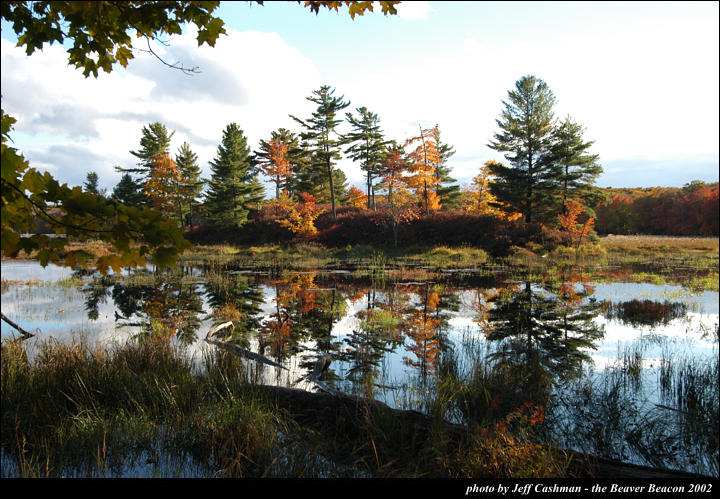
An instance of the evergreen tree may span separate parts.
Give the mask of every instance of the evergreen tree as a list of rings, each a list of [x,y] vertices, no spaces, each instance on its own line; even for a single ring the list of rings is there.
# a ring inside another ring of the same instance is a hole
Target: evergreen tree
[[[526,222],[546,222],[552,220],[558,212],[554,210],[554,193],[557,183],[553,176],[555,172],[548,158],[552,138],[554,95],[545,82],[529,74],[516,82],[515,89],[508,92],[509,102],[503,101],[505,108],[496,122],[501,130],[487,146],[504,154],[511,166],[507,167],[499,163],[493,163],[488,165],[496,180],[491,185],[491,191],[507,211],[521,212]]]
[[[351,113],[346,113],[346,117],[353,130],[343,137],[343,143],[352,145],[345,152],[354,161],[360,161],[361,169],[367,173],[367,208],[375,207],[375,202],[373,178],[379,174],[384,156],[386,143],[383,139],[383,135],[379,123],[379,119],[377,115],[369,111],[364,106],[356,109],[358,117],[354,118]]]
[[[461,191],[460,186],[456,184],[456,180],[450,176],[451,169],[447,164],[448,159],[456,153],[455,149],[450,145],[443,142],[440,137],[439,126],[436,125],[435,139],[437,146],[439,160],[435,168],[435,177],[439,178],[439,183],[435,187],[436,192],[440,200],[442,207],[446,209],[454,209],[460,207],[460,199]]]
[[[197,163],[197,155],[192,151],[187,143],[183,143],[177,152],[175,161],[180,170],[181,175],[180,194],[179,198],[182,204],[182,215],[189,214],[190,225],[192,223],[193,215],[201,193],[204,182],[200,177],[200,169]]]
[[[323,185],[329,184],[323,167],[318,162],[312,149],[312,145],[306,140],[301,140],[299,147],[302,152],[300,163],[294,167],[294,175],[288,184],[289,190],[297,200],[300,193],[305,192],[312,194],[314,196],[322,196]],[[325,188],[326,192],[329,195],[329,190]]]
[[[254,209],[252,205],[260,202],[263,198],[264,189],[257,178],[257,170],[251,162],[249,149],[246,137],[236,123],[229,123],[223,133],[222,143],[218,147],[216,158],[210,164],[212,172],[205,204],[211,223],[217,227],[223,229],[241,228],[247,221],[250,211]]]
[[[311,145],[314,159],[313,166],[323,169],[329,185],[332,207],[333,219],[336,220],[336,192],[334,186],[333,163],[340,158],[339,149],[341,141],[332,137],[333,134],[338,135],[335,129],[342,120],[335,119],[336,114],[348,106],[350,102],[343,102],[343,96],[333,97],[334,90],[324,84],[319,90],[312,91],[314,96],[307,97],[306,99],[317,104],[317,109],[308,120],[304,121],[294,116],[289,115],[307,130],[300,135],[303,140],[309,140]]]
[[[142,206],[148,206],[150,203],[143,191],[146,183],[152,177],[153,158],[159,155],[164,155],[169,153],[170,141],[175,132],[169,133],[165,125],[159,122],[154,122],[142,127],[142,136],[140,142],[141,148],[137,151],[130,151],[130,154],[140,159],[135,168],[126,168],[118,166],[114,167],[116,171],[126,174],[132,174],[136,175],[132,180],[137,186],[142,197]],[[128,184],[125,186],[130,189],[133,188]]]
[[[85,191],[96,195],[105,196],[106,190],[104,189],[100,189],[98,185],[99,177],[97,173],[93,171],[94,172],[89,172],[86,176],[86,181],[83,185]]]
[[[146,200],[145,196],[142,192],[140,186],[134,181],[129,173],[125,173],[119,182],[113,190],[111,197],[117,200],[121,203],[127,206],[137,207],[141,207],[146,204]]]
[[[169,133],[165,125],[159,122],[154,122],[142,128],[142,136],[140,142],[141,148],[137,151],[129,151],[133,155],[141,160],[137,163],[137,168],[132,168],[128,169],[117,167],[115,168],[119,171],[139,174],[140,178],[139,182],[142,186],[149,177],[152,167],[152,160],[155,155],[169,154],[170,141],[175,132]]]
[[[589,154],[587,150],[593,145],[593,141],[587,142],[583,141],[584,128],[567,117],[554,131],[550,159],[556,171],[555,176],[559,182],[560,191],[559,196],[560,211],[566,216],[565,200],[579,198],[584,200],[586,205],[594,206],[605,198],[602,191],[594,185],[597,178],[602,172],[602,168],[598,163],[598,155]]]

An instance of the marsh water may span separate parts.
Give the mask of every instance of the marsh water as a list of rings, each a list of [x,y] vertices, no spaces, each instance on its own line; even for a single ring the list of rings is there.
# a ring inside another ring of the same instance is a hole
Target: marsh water
[[[109,344],[148,334],[169,334],[199,360],[205,350],[217,347],[203,341],[210,329],[231,320],[235,327],[224,330],[220,338],[286,368],[246,360],[253,382],[315,390],[319,387],[309,379],[318,358],[328,353],[332,361],[320,380],[334,390],[372,397],[394,407],[429,411],[438,387],[450,377],[472,387],[477,378],[510,380],[516,397],[542,403],[548,416],[545,437],[555,445],[636,463],[718,476],[718,291],[694,291],[679,284],[629,283],[628,272],[607,272],[601,280],[569,274],[555,280],[511,277],[501,271],[422,272],[391,279],[386,273],[363,273],[350,269],[276,273],[225,266],[221,268],[185,268],[166,275],[144,270],[120,276],[87,275],[51,265],[45,268],[32,261],[2,261],[2,312],[36,335],[26,342],[58,341]],[[472,410],[448,404],[445,418],[467,424],[479,416]],[[18,334],[3,321],[1,332],[4,340]]]

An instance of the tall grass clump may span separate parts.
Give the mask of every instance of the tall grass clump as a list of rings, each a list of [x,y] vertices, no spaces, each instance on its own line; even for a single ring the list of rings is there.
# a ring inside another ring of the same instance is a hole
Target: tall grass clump
[[[241,363],[215,359],[204,372],[197,371],[190,357],[165,339],[149,337],[143,340],[107,348],[92,347],[78,343],[67,345],[47,342],[39,345],[36,355],[28,355],[24,344],[6,343],[2,348],[2,452],[16,463],[16,473],[21,476],[120,476],[137,471],[139,460],[162,453],[182,462],[190,455],[207,476],[260,476],[268,470],[273,461],[277,436],[282,427],[271,408],[247,403],[244,377]]]

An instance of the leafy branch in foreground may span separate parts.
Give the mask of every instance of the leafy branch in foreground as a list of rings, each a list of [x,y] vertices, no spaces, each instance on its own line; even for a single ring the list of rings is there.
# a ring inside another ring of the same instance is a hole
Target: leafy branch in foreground
[[[69,239],[98,239],[113,245],[118,253],[100,257],[93,266],[104,274],[110,267],[118,273],[122,268],[144,265],[146,255],[151,256],[153,263],[159,266],[172,265],[180,252],[190,246],[175,224],[156,211],[125,206],[114,200],[84,191],[79,186],[72,188],[58,182],[48,173],[42,173],[30,167],[28,162],[17,150],[7,144],[12,126],[16,120],[2,111],[2,162],[1,247],[4,255],[14,257],[21,251],[28,253],[37,251],[37,257],[42,265],[63,260],[66,266],[90,268],[90,254],[82,250],[64,251]],[[48,223],[57,235],[33,234],[39,220]]]

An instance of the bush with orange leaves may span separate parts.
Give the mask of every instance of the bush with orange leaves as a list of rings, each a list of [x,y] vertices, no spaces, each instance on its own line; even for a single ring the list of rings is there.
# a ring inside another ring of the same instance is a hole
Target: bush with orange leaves
[[[590,217],[583,223],[578,223],[578,216],[586,210],[577,200],[566,200],[565,205],[567,215],[560,214],[559,218],[562,228],[566,231],[570,238],[572,246],[577,249],[581,244],[583,239],[587,237],[594,226],[594,218]]]
[[[364,208],[367,204],[367,195],[362,192],[361,190],[354,186],[351,186],[349,190],[347,200],[349,205],[358,208]]]
[[[309,239],[318,234],[317,229],[314,224],[315,219],[325,210],[315,203],[324,196],[314,196],[306,192],[300,193],[301,201],[293,206],[290,207],[285,218],[275,221],[279,224],[287,228],[300,239]]]
[[[459,455],[461,476],[504,478],[561,477],[566,474],[568,462],[550,449],[532,441],[534,430],[544,422],[544,410],[542,406],[526,402],[518,408],[488,428],[483,428],[475,432],[467,448]]]

